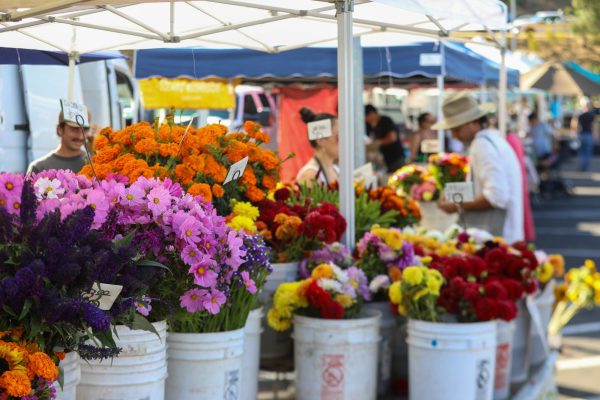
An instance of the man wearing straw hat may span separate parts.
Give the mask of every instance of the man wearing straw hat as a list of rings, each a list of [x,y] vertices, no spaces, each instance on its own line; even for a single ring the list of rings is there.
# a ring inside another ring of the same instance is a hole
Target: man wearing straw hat
[[[501,137],[499,132],[488,128],[487,114],[492,111],[493,107],[479,105],[473,96],[466,92],[458,92],[450,95],[444,100],[442,108],[444,119],[432,127],[432,129],[450,129],[454,138],[458,139],[467,147],[470,161],[470,177],[474,185],[474,201],[457,204],[440,199],[438,206],[447,213],[463,212],[464,221],[468,227],[484,229],[495,235],[502,235],[508,244],[524,239],[522,177],[517,157],[507,141]]]

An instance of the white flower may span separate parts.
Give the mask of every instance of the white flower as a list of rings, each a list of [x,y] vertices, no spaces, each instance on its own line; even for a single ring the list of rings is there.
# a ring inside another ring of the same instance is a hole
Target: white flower
[[[336,265],[332,263],[330,263],[330,264],[335,275],[336,280],[342,283],[344,283],[348,282],[349,278],[346,272]]]
[[[372,293],[377,293],[381,290],[389,286],[390,285],[390,281],[388,276],[386,275],[379,275],[374,278],[373,279],[369,285],[369,291]]]
[[[39,178],[34,184],[36,191],[36,195],[39,199],[44,198],[50,199],[55,198],[65,193],[65,189],[61,187],[61,181],[57,179]]]
[[[467,231],[470,237],[476,241],[476,243],[481,244],[491,240],[493,240],[493,235],[486,231],[481,229],[473,228],[468,228]]]
[[[439,231],[435,230],[429,230],[424,236],[433,239],[434,239],[439,242],[442,243],[446,241],[446,239],[443,233]]]
[[[333,279],[329,279],[323,278],[324,279],[319,279],[317,283],[323,290],[331,292],[340,293],[342,292],[342,284],[339,282]]]
[[[547,253],[542,250],[535,250],[534,253],[538,262],[540,265],[545,263],[548,259],[548,257]]]

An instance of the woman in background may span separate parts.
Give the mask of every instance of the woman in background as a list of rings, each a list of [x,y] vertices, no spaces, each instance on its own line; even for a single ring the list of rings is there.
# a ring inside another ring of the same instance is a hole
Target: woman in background
[[[419,115],[417,119],[418,125],[418,129],[410,138],[410,162],[427,162],[428,155],[421,152],[421,143],[425,140],[438,140],[438,133],[431,128],[436,123],[436,119],[430,112],[426,112]]]
[[[332,130],[332,135],[326,138],[314,140],[310,140],[310,145],[315,149],[314,155],[300,170],[296,177],[297,184],[304,184],[310,187],[315,182],[320,185],[328,185],[339,180],[339,169],[337,165],[339,154],[339,149],[338,122],[337,117],[331,114],[325,113],[314,114],[310,109],[303,107],[300,111],[301,119],[307,124],[314,121],[331,120]]]

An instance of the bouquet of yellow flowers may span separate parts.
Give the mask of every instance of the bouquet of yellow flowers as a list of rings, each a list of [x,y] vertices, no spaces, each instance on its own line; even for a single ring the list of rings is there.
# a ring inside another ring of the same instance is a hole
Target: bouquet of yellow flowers
[[[563,327],[581,310],[585,308],[592,308],[595,306],[600,306],[600,273],[597,271],[595,263],[591,260],[586,260],[582,267],[570,269],[566,274],[564,283],[556,287],[555,292],[557,302],[549,324],[548,332],[550,336],[558,334]]]
[[[157,177],[162,179],[169,178],[181,184],[189,194],[202,196],[206,201],[213,202],[220,215],[230,214],[230,203],[232,199],[256,202],[263,200],[268,192],[274,189],[279,178],[280,166],[282,161],[275,152],[262,148],[261,144],[269,142],[269,137],[261,129],[260,125],[247,121],[244,125],[244,132],[228,133],[226,126],[214,124],[198,128],[191,127],[185,128],[174,124],[170,122],[161,125],[142,122],[117,131],[107,128],[103,129],[94,142],[95,155],[92,159],[92,165],[85,165],[81,172],[91,178],[95,172],[100,180],[112,175],[126,176],[131,184],[141,176],[148,178]],[[232,165],[248,156],[248,165],[238,181],[224,184],[228,171]]]
[[[399,314],[409,318],[433,322],[438,322],[438,299],[440,295],[440,290],[445,281],[444,277],[438,270],[429,268],[425,266],[413,266],[407,268],[403,271],[401,279],[391,284],[388,292],[390,300]]]

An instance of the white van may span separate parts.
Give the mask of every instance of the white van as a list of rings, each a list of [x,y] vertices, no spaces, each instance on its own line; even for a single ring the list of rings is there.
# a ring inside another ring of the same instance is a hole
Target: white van
[[[67,98],[68,70],[67,66],[26,66],[0,65],[0,172],[25,172],[29,163],[58,147],[59,140],[56,131],[61,98]],[[82,64],[76,67],[73,100],[85,104],[92,113],[92,125],[96,124],[100,127],[111,126],[116,130],[139,120],[140,101],[135,81],[125,60],[109,60]]]

